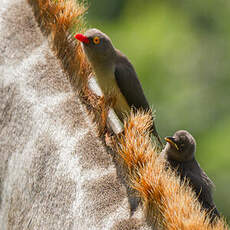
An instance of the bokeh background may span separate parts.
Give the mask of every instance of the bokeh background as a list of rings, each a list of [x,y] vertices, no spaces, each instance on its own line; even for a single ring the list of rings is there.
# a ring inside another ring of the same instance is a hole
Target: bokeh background
[[[222,0],[118,0],[89,0],[89,8],[87,19],[89,26],[98,28],[110,36],[115,46],[128,56],[135,67],[147,97],[156,113],[156,122],[158,130],[161,136],[172,135],[176,130],[185,129],[192,133],[197,141],[197,159],[215,184],[214,196],[217,207],[230,223],[230,117],[230,1]]]

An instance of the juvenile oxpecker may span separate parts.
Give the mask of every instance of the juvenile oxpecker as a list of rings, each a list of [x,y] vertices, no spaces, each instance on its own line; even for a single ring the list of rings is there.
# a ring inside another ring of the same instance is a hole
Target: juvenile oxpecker
[[[213,183],[200,166],[198,162],[196,161],[195,156],[196,146],[196,142],[194,138],[188,131],[184,130],[179,130],[171,137],[164,137],[167,143],[161,154],[166,160],[169,166],[173,169],[175,169],[182,180],[186,178],[188,179],[190,185],[196,194],[198,199],[202,206],[209,214],[212,222],[216,217],[220,217],[219,213],[214,203],[212,196],[212,191]]]

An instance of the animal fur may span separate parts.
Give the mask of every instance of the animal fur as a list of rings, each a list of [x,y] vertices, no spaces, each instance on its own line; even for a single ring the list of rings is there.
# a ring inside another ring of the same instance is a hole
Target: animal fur
[[[55,229],[60,229],[64,225],[66,229],[79,228],[86,229],[87,224],[95,223],[95,229],[149,229],[134,216],[128,221],[123,216],[110,226],[109,221],[105,227],[103,218],[109,213],[108,207],[116,210],[120,208],[123,200],[118,197],[124,197],[121,186],[114,175],[105,175],[94,183],[86,180],[82,185],[88,194],[78,194],[75,190],[80,186],[73,175],[78,175],[77,161],[73,166],[64,160],[67,155],[69,158],[80,155],[84,170],[81,173],[99,165],[107,170],[111,165],[111,159],[105,154],[103,159],[99,158],[95,152],[86,152],[82,146],[80,153],[74,152],[72,143],[84,146],[87,137],[92,147],[96,144],[101,153],[103,148],[100,141],[92,142],[94,133],[87,130],[88,134],[82,140],[80,135],[70,136],[76,132],[75,127],[85,120],[79,103],[74,111],[69,107],[70,100],[76,107],[76,98],[67,81],[63,85],[63,79],[59,79],[62,84],[58,84],[57,92],[72,92],[67,96],[73,98],[62,104],[63,111],[51,104],[47,105],[40,104],[37,110],[41,116],[51,116],[62,124],[59,129],[49,130],[52,126],[47,129],[47,135],[43,135],[42,123],[37,123],[35,131],[31,122],[32,116],[30,108],[34,108],[34,103],[40,103],[39,98],[29,103],[21,98],[19,89],[12,87],[4,82],[1,95],[7,95],[1,105],[7,105],[0,110],[4,118],[2,135],[12,135],[13,139],[10,143],[3,139],[11,148],[9,155],[5,154],[1,169],[2,178],[5,178],[7,161],[10,161],[9,171],[17,167],[22,176],[10,175],[10,182],[4,181],[8,186],[1,185],[3,192],[0,216],[3,229],[7,229],[7,223],[14,229],[38,228],[51,226]],[[171,172],[165,172],[163,163],[159,158],[149,138],[150,115],[139,113],[130,117],[125,124],[125,131],[123,136],[119,137],[117,145],[117,150],[122,159],[123,165],[126,169],[128,179],[141,198],[148,222],[152,223],[156,220],[158,226],[171,230],[186,229],[227,229],[223,220],[219,220],[214,227],[210,225],[190,189],[186,184],[180,185],[178,178]],[[80,46],[73,38],[71,34],[72,30],[85,31],[85,23],[83,19],[86,8],[74,0],[28,0],[32,7],[39,25],[44,33],[50,37],[52,47],[66,74],[56,75],[68,78],[74,90],[79,92],[89,105],[91,110],[93,102],[97,105],[98,98],[89,91],[87,81],[91,71]],[[38,84],[45,79],[41,78],[25,84],[33,84],[37,94],[44,92],[53,95],[51,90],[57,82],[50,79],[46,79],[50,85],[49,91],[45,91],[47,83]],[[82,210],[74,195],[81,201],[83,195],[87,195],[91,203],[87,203],[84,210]],[[27,140],[28,133],[36,136],[36,151],[32,151],[31,147],[33,143]],[[81,111],[80,120],[63,119],[59,117],[62,113],[68,114],[72,118]],[[65,145],[61,137],[61,132],[65,132],[66,140],[69,145]],[[19,178],[24,187],[19,189],[16,185]],[[17,120],[19,115],[25,121],[26,127],[21,125],[21,120]],[[117,215],[111,213],[111,220],[117,220]],[[69,152],[64,156],[60,153],[64,150]],[[75,205],[74,211],[69,211],[71,205]],[[66,166],[71,167],[71,172],[66,171]],[[90,174],[93,179],[98,175]],[[111,197],[115,204],[110,204]],[[59,144],[66,147],[61,149]],[[107,192],[110,196],[105,199]],[[94,193],[96,201],[92,199]],[[41,214],[37,220],[37,213]],[[29,112],[24,114],[24,109]],[[13,122],[14,126],[8,126]],[[78,180],[84,180],[80,176]],[[81,209],[80,213],[75,209]],[[7,148],[1,145],[2,149]],[[76,216],[80,217],[75,221]],[[62,207],[67,207],[64,211]],[[51,120],[53,125],[56,123]],[[73,112],[72,116],[69,111]]]

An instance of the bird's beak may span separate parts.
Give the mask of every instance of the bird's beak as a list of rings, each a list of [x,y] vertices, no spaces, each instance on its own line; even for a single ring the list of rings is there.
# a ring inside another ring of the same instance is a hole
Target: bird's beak
[[[89,38],[85,36],[82,34],[76,34],[74,37],[78,40],[86,44],[89,44],[90,42]]]
[[[179,148],[177,144],[176,143],[175,138],[167,136],[167,137],[164,138],[166,142],[167,142],[172,145],[178,150],[179,150]]]

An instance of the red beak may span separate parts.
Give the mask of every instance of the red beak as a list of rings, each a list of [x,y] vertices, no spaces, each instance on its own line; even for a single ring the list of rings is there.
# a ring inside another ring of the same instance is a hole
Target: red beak
[[[74,37],[78,40],[86,44],[89,44],[90,42],[89,38],[85,36],[82,34],[76,34]]]

